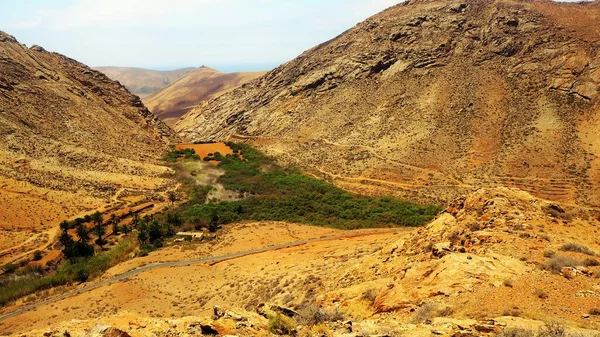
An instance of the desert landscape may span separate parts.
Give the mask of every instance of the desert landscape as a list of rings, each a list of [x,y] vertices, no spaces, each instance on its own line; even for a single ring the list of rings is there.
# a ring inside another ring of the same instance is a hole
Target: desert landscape
[[[600,214],[597,121],[600,86],[600,3],[508,0],[411,0],[394,5],[272,70],[225,73],[203,66],[164,71],[130,67],[91,67],[37,45],[27,47],[10,34],[0,33],[0,336],[86,336],[109,337],[182,336],[313,336],[325,337],[408,336],[600,337]]]

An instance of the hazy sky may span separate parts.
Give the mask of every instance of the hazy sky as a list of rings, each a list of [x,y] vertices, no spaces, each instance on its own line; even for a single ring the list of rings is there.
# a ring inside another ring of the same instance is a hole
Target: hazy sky
[[[207,65],[224,71],[243,70],[266,70],[292,59],[307,49],[334,37],[370,16],[401,1],[397,0],[17,0],[0,0],[0,29],[16,37],[20,42],[28,45],[37,44],[51,51],[59,52],[91,66],[111,65],[116,66],[132,66],[156,69],[169,69],[190,66]]]

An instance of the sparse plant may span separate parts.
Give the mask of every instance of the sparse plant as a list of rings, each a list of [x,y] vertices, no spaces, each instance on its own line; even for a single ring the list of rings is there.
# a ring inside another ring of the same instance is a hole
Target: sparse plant
[[[512,280],[510,279],[508,279],[503,282],[504,286],[511,288],[513,288],[514,285]]]
[[[594,308],[590,309],[588,313],[590,314],[588,315],[596,316],[600,316],[600,308]]]
[[[533,291],[533,295],[541,299],[546,299],[550,296],[549,295],[546,290],[540,289],[536,289]]]
[[[557,322],[549,322],[540,328],[538,332],[537,337],[565,337],[569,336],[566,332],[565,327],[561,324]]]
[[[535,337],[535,333],[533,331],[524,329],[514,328],[510,328],[508,329],[504,329],[503,331],[496,335],[496,336],[501,337]]]
[[[377,292],[373,289],[368,289],[362,293],[361,298],[369,302],[371,306],[374,303],[377,296]]]
[[[452,232],[448,239],[453,245],[461,239],[460,234],[459,232],[455,231],[453,232]]]
[[[600,266],[600,261],[599,261],[596,259],[591,258],[587,258],[583,260],[582,264],[587,267],[593,267]]]
[[[35,250],[37,251],[34,251],[33,257],[33,261],[38,261],[42,259],[42,252],[39,250]]]
[[[450,307],[441,307],[434,303],[428,302],[422,305],[416,310],[414,315],[412,319],[412,323],[425,323],[436,317],[444,317],[449,316],[453,313],[453,309]]]
[[[560,255],[556,255],[548,261],[540,266],[544,270],[551,271],[552,273],[559,274],[563,268],[568,267],[576,267],[580,263],[576,260],[567,256]]]
[[[322,308],[313,304],[314,305],[308,305],[299,310],[299,317],[301,323],[307,325],[318,325],[327,322],[335,322],[344,320],[344,316],[342,312],[338,308],[332,309],[328,309]]]
[[[560,249],[560,250],[565,251],[582,253],[587,255],[594,256],[597,254],[594,251],[587,247],[583,245],[575,243],[570,243],[563,245]]]
[[[556,252],[552,250],[547,250],[545,251],[544,252],[544,257],[549,258],[551,258],[555,256],[556,254]]]
[[[275,334],[282,335],[289,335],[293,334],[295,330],[297,325],[295,321],[291,318],[279,313],[274,313],[268,316],[269,324],[269,328],[270,332]]]
[[[469,227],[472,232],[475,232],[481,230],[481,225],[477,222],[473,223],[469,226]]]

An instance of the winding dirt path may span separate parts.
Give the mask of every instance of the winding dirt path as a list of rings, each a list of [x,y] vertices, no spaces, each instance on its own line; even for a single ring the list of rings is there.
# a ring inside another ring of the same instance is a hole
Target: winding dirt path
[[[283,249],[300,246],[312,243],[353,238],[376,235],[393,234],[400,232],[403,229],[392,229],[390,230],[380,230],[374,231],[327,236],[317,238],[300,240],[282,244],[273,245],[217,256],[197,259],[154,263],[139,267],[126,272],[92,284],[87,285],[81,288],[72,290],[63,294],[51,297],[36,303],[26,305],[14,311],[0,315],[0,322],[32,310],[40,306],[48,304],[90,291],[111,284],[122,281],[145,272],[160,268],[187,266],[195,264],[205,264],[212,265],[229,260],[270,251]]]

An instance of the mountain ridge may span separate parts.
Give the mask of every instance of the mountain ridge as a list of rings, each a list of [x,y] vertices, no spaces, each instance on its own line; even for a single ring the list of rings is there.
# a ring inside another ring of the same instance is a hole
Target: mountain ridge
[[[248,84],[200,105],[183,117],[174,127],[181,136],[194,140],[245,139],[285,161],[291,161],[346,188],[374,193],[390,193],[409,198],[444,203],[478,187],[505,185],[521,188],[540,197],[561,202],[600,206],[600,199],[589,192],[591,186],[600,186],[600,145],[594,134],[600,79],[598,17],[600,11],[598,3],[559,3],[547,1],[434,1],[411,1],[389,8],[333,39],[316,47]]]
[[[61,54],[48,52],[39,46],[26,47],[9,34],[0,32],[0,132],[3,140],[0,145],[0,202],[2,209],[0,216],[1,247],[24,235],[29,236],[52,235],[52,230],[61,221],[86,211],[96,209],[117,200],[121,193],[137,194],[163,190],[172,183],[160,177],[168,170],[160,165],[160,159],[168,149],[170,143],[179,141],[179,137],[145,107],[138,97],[128,92],[126,88],[103,74]]]
[[[204,66],[192,70],[162,89],[142,98],[146,106],[161,119],[170,125],[175,124],[177,120],[195,106],[204,101],[222,94],[239,86],[265,73],[263,72],[246,72],[224,73],[209,67]]]

